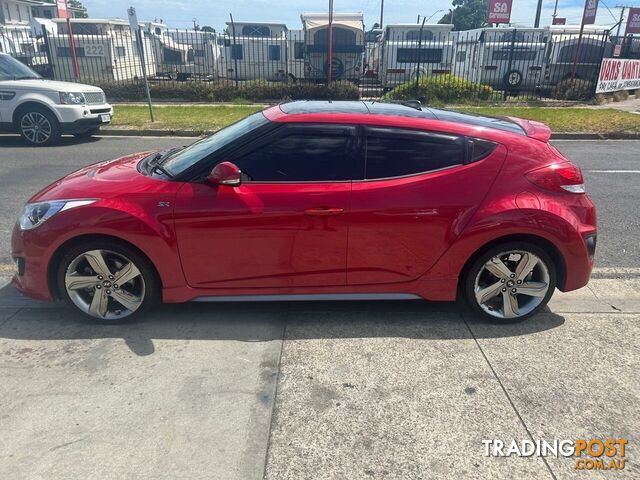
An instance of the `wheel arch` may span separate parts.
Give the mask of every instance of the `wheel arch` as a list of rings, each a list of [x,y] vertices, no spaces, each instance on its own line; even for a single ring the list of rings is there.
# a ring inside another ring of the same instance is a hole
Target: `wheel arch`
[[[160,275],[156,266],[149,256],[136,245],[128,241],[113,235],[103,234],[84,234],[69,239],[60,245],[53,254],[47,268],[47,282],[52,298],[57,299],[61,298],[57,283],[57,271],[65,252],[70,248],[79,244],[98,240],[109,241],[119,243],[135,250],[137,254],[148,261],[155,275],[160,287],[160,295],[162,295],[163,284],[161,275]]]
[[[462,268],[458,277],[458,286],[460,290],[467,273],[477,258],[490,249],[498,245],[515,241],[531,243],[543,249],[548,253],[552,260],[556,269],[557,285],[560,290],[564,288],[566,277],[566,265],[563,257],[559,249],[550,240],[534,234],[510,234],[493,239],[480,247],[469,257]]]
[[[29,108],[33,108],[34,107],[46,109],[50,113],[51,113],[58,123],[60,123],[60,119],[58,115],[53,108],[49,105],[44,102],[32,99],[30,99],[25,101],[16,107],[13,114],[12,121],[15,129],[19,130],[18,120],[21,113]]]

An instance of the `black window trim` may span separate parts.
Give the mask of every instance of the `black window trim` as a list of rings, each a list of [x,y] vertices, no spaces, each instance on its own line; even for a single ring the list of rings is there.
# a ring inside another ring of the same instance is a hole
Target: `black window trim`
[[[468,154],[467,137],[463,135],[450,134],[442,132],[427,131],[419,129],[414,129],[403,127],[375,126],[365,126],[363,129],[363,135],[362,148],[364,152],[364,163],[362,171],[361,179],[353,181],[358,183],[371,182],[376,182],[413,177],[428,175],[433,173],[469,165]],[[367,145],[366,140],[368,136],[378,137],[391,137],[396,138],[401,137],[419,139],[441,140],[458,141],[463,142],[463,146],[465,158],[462,163],[440,168],[398,176],[374,178],[366,179]]]
[[[319,184],[350,183],[354,181],[354,174],[359,145],[357,140],[358,136],[358,126],[350,124],[306,123],[285,123],[270,134],[264,135],[254,141],[244,145],[235,150],[230,152],[227,156],[232,163],[237,156],[245,155],[287,136],[299,133],[307,133],[312,132],[316,133],[341,134],[347,137],[351,137],[348,142],[347,149],[353,159],[349,168],[349,179],[341,180],[318,180],[296,181],[262,181],[244,180],[242,184]]]

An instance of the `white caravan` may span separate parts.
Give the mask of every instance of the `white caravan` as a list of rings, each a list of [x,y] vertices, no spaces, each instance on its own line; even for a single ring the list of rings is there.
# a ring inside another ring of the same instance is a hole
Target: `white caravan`
[[[288,77],[293,80],[303,79],[305,74],[305,49],[304,30],[289,30],[287,36],[287,59]]]
[[[123,81],[142,78],[142,70],[137,47],[137,41],[131,33],[128,22],[119,20],[79,19],[73,18],[71,22],[72,35],[74,40],[79,71],[79,78],[85,81]],[[62,19],[53,19],[57,26],[58,34],[48,36],[52,64],[53,76],[56,80],[62,80],[71,81],[75,80],[73,61],[66,20]],[[156,70],[156,63],[151,41],[143,37],[143,45],[146,71],[148,75],[153,76]]]
[[[547,39],[545,55],[545,63],[542,87],[552,87],[558,83],[571,77],[578,47],[580,27],[579,25],[572,26],[568,25],[546,27],[546,32]],[[595,81],[597,79],[601,63],[603,57],[611,57],[614,47],[609,36],[609,29],[602,26],[588,25],[584,27],[576,65],[576,78]]]
[[[358,82],[362,76],[364,49],[364,32],[363,13],[334,13],[332,25],[332,80],[350,80]],[[301,17],[305,39],[305,78],[317,81],[326,81],[328,73],[328,63],[329,15],[325,13],[303,13]]]
[[[226,34],[218,39],[218,43],[222,46],[218,62],[218,71],[220,76],[234,80],[249,80],[260,79],[274,81],[280,81],[288,79],[287,50],[287,25],[279,23],[245,22],[227,22]]]
[[[192,77],[210,80],[216,77],[216,66],[220,49],[217,44],[216,34],[208,32],[189,30],[170,30],[165,24],[156,22],[144,22],[144,32],[152,42],[157,65],[157,71],[156,76],[174,79],[182,81]]]
[[[543,70],[545,63],[545,30],[541,28],[525,28],[510,27],[506,28],[484,28],[466,31],[456,32],[456,46],[452,72],[456,75],[477,83],[489,85],[495,89],[513,91],[534,89],[542,82]]]
[[[380,63],[379,76],[382,86],[386,88],[391,88],[395,86],[415,79],[419,72],[420,76],[427,76],[450,73],[455,44],[450,34],[454,25],[447,24],[395,24],[386,26],[382,38],[382,50]]]

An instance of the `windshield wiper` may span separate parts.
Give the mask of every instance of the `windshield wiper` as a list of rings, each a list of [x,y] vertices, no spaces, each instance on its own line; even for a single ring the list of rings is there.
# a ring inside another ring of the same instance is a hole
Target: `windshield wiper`
[[[152,166],[152,171],[159,171],[169,178],[173,178],[174,175],[172,174],[166,169],[159,164],[156,164]]]
[[[13,79],[16,80],[34,79],[40,79],[43,77],[25,76],[14,76]]]
[[[173,178],[174,175],[162,166],[162,163],[173,153],[180,148],[173,148],[171,149],[157,152],[152,159],[148,161],[148,166],[151,172],[158,171],[162,173],[169,178]]]

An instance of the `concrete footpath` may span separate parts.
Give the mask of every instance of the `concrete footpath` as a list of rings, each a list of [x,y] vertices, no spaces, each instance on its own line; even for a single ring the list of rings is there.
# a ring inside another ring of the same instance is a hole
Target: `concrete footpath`
[[[639,396],[640,278],[627,271],[622,278],[594,278],[588,288],[568,294],[556,293],[548,311],[528,321],[510,326],[481,323],[457,304],[419,302],[356,302],[168,305],[130,326],[100,326],[81,323],[69,309],[21,298],[10,286],[0,290],[0,479],[122,479],[280,479],[573,478],[640,478],[638,447],[640,439]],[[485,458],[481,440],[570,439],[581,438],[627,438],[626,469],[616,472],[576,471],[574,458]]]

